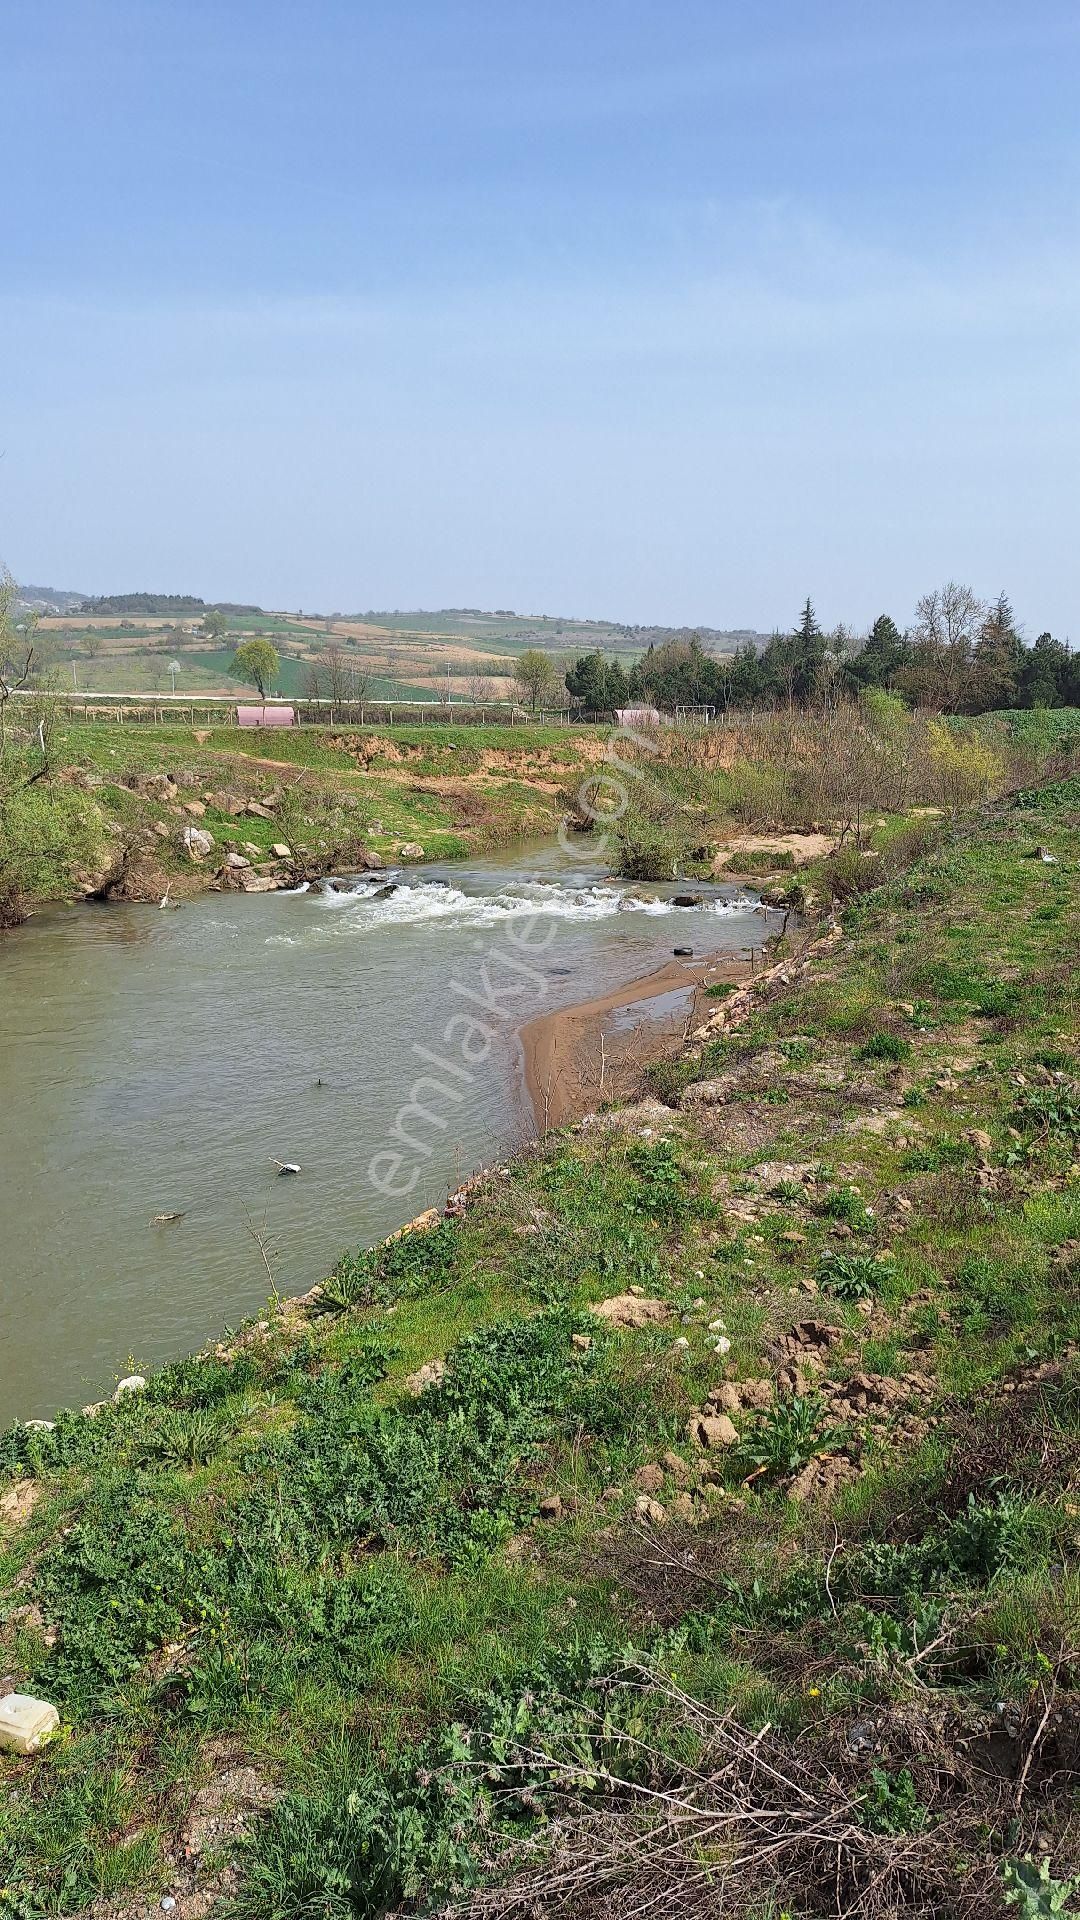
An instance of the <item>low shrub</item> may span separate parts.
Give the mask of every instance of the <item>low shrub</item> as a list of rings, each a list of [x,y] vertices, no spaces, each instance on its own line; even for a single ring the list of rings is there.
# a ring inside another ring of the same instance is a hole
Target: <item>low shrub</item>
[[[858,1051],[856,1057],[861,1060],[900,1063],[911,1058],[913,1051],[912,1043],[907,1039],[890,1031],[880,1030],[872,1035]]]
[[[880,1256],[865,1254],[850,1254],[828,1251],[821,1255],[818,1264],[818,1282],[825,1290],[840,1300],[860,1301],[876,1295],[884,1283],[896,1273],[895,1263],[890,1256]]]
[[[442,1290],[453,1284],[457,1246],[455,1223],[446,1219],[423,1231],[407,1232],[377,1247],[342,1253],[323,1287],[323,1299],[330,1305],[345,1309],[357,1305],[389,1305],[401,1299]]]

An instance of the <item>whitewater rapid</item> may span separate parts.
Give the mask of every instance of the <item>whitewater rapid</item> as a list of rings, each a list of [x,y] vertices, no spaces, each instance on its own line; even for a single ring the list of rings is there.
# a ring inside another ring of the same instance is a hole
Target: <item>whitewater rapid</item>
[[[415,926],[439,922],[485,930],[511,919],[543,915],[575,923],[601,922],[625,913],[686,920],[694,916],[727,917],[752,912],[757,900],[749,894],[724,895],[705,893],[692,905],[676,905],[672,898],[617,883],[559,884],[537,879],[516,881],[493,893],[468,893],[451,881],[435,878],[420,880],[390,871],[336,880],[292,891],[310,893],[314,915],[303,932],[319,937],[365,935],[389,927]],[[305,936],[294,931],[269,934],[268,940],[292,943]]]

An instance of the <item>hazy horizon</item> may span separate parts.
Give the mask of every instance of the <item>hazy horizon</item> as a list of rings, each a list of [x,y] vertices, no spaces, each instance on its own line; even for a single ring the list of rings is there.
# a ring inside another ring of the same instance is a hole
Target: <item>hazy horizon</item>
[[[167,10],[136,0],[11,0],[5,15],[6,89],[28,130],[9,144],[4,290],[0,291],[0,556],[20,579],[93,593],[146,589],[317,611],[497,606],[644,625],[787,629],[809,593],[825,625],[911,618],[917,595],[950,577],[1011,597],[1028,630],[1080,636],[1075,507],[1080,479],[1080,272],[1078,268],[1080,15],[1063,1],[914,3],[899,16],[844,0],[753,9],[716,0],[597,0],[591,8],[422,0],[408,8],[317,0],[301,13],[283,0],[190,0]]]

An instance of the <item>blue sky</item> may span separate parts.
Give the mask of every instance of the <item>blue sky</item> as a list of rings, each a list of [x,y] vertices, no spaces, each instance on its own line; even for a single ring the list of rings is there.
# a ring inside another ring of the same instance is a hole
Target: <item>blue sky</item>
[[[99,591],[146,587],[325,610],[466,604],[719,626],[788,624],[808,591],[827,622],[909,617],[918,592],[950,576],[1012,595],[1027,626],[1080,637],[1080,130],[1080,11],[1073,0],[880,4],[871,0],[194,0],[3,0],[0,35],[7,110],[0,321],[0,553],[20,578]]]

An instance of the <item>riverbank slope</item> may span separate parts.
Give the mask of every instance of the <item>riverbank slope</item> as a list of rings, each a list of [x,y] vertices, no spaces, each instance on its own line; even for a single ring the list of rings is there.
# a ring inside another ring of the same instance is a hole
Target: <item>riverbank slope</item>
[[[138,1914],[165,1895],[178,1914],[365,1916],[460,1903],[472,1915],[616,1911],[650,1901],[663,1911],[867,1915],[1005,1915],[1007,1889],[1080,1869],[1077,1819],[1080,1146],[1080,786],[1074,781],[936,831],[911,864],[880,862],[813,943],[734,1010],[723,1001],[639,1103],[565,1132],[471,1183],[440,1216],[377,1250],[344,1254],[326,1285],[101,1409],[0,1441],[0,1672],[59,1707],[63,1733],[38,1756],[0,1759],[0,1913]]]
[[[45,763],[36,747],[8,748],[0,818],[0,925],[13,924],[43,902],[88,896],[147,900],[183,896],[221,885],[260,891],[340,868],[455,857],[554,831],[562,817],[561,792],[601,756],[604,742],[595,728],[467,728],[455,726],[262,734],[149,725],[122,726],[61,724],[49,738]]]

